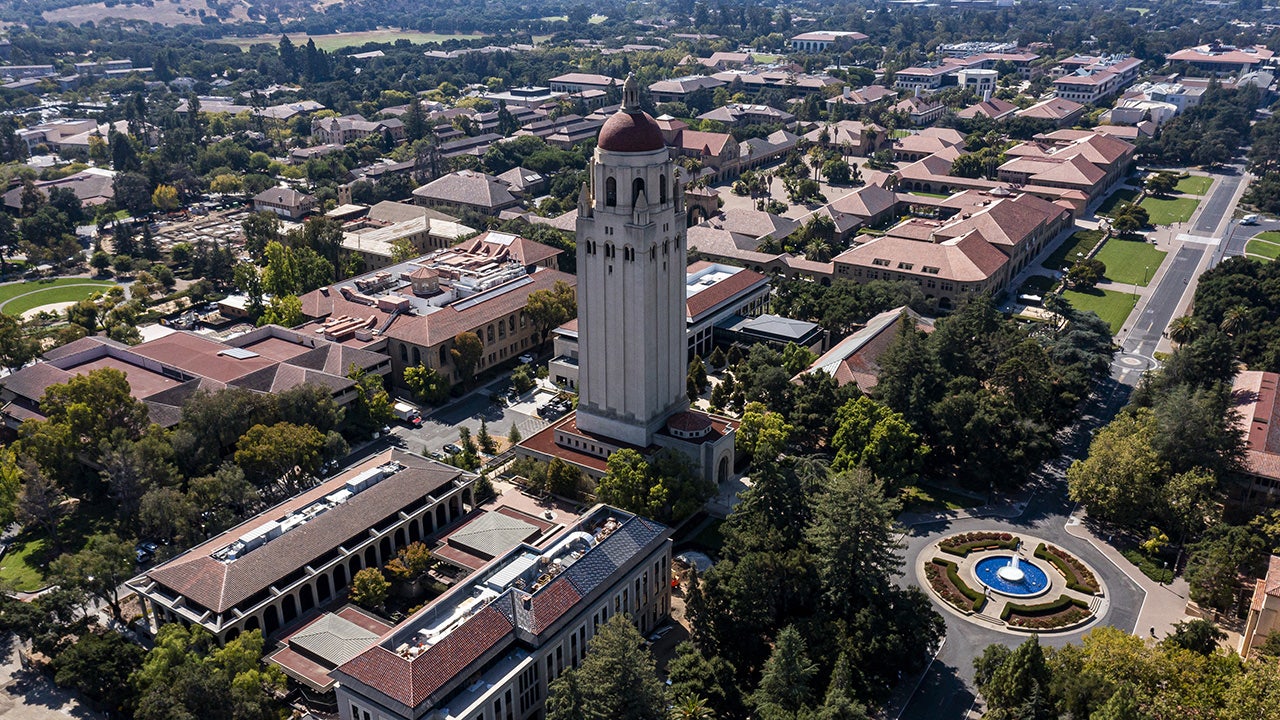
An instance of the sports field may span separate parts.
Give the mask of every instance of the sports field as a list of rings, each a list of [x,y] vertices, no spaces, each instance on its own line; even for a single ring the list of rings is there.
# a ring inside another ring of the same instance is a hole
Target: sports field
[[[93,280],[82,278],[60,278],[51,280],[13,283],[0,285],[0,312],[14,316],[20,316],[27,310],[56,303],[77,302],[88,297],[95,292],[102,292],[116,284],[112,282]]]

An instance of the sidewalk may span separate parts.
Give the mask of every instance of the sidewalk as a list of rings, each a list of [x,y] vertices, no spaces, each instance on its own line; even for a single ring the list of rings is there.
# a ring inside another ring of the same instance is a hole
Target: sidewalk
[[[956,510],[943,510],[925,513],[902,512],[898,517],[898,521],[907,526],[926,524],[943,521],[953,521],[971,518],[993,517],[1007,519],[1013,519],[1022,515],[1035,493],[1034,491],[1025,491],[1015,496],[1003,499],[998,502],[981,506]]]
[[[1172,632],[1175,624],[1189,618],[1184,610],[1188,601],[1189,587],[1184,578],[1178,577],[1168,586],[1152,581],[1111,545],[1098,537],[1075,515],[1068,519],[1065,530],[1069,534],[1087,541],[1143,590],[1145,597],[1137,618],[1134,634],[1143,637],[1153,636],[1159,639]]]

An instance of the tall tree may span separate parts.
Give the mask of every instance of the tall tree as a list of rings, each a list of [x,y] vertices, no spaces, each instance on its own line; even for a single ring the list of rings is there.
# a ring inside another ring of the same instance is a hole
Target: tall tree
[[[597,629],[595,636],[589,642],[585,658],[576,670],[568,670],[552,682],[548,694],[549,720],[564,720],[606,718],[613,720],[660,720],[666,717],[667,700],[664,686],[657,676],[653,659],[643,644],[643,638],[626,615],[616,614]]]

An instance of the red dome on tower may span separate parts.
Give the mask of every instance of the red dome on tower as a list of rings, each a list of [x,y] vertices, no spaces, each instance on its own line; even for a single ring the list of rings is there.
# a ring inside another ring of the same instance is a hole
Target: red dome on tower
[[[620,110],[607,120],[601,129],[598,141],[598,147],[604,150],[629,153],[648,152],[662,149],[666,146],[662,133],[655,120],[643,111],[630,112]]]
[[[623,87],[623,101],[621,110],[608,119],[601,129],[598,140],[598,147],[604,150],[629,153],[651,152],[665,148],[665,141],[661,131],[654,119],[640,108],[638,84],[633,73],[626,78]]]

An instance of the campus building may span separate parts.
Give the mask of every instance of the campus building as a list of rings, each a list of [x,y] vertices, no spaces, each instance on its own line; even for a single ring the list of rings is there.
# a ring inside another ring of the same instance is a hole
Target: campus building
[[[476,374],[519,357],[544,341],[524,311],[531,292],[553,289],[558,281],[575,286],[575,276],[554,269],[560,250],[513,235],[491,231],[460,244],[317,289],[300,297],[304,315],[311,321],[301,329],[347,346],[390,356],[390,381],[402,385],[404,368],[422,365],[438,371],[454,384],[464,379],[451,352],[457,336],[464,332],[475,333],[484,349],[474,369]]]
[[[344,406],[356,398],[356,382],[346,376],[353,365],[367,373],[387,375],[391,364],[383,355],[337,344],[316,336],[269,325],[223,341],[179,330],[133,346],[99,336],[88,336],[46,352],[42,361],[9,374],[0,393],[4,423],[14,430],[27,419],[43,420],[39,402],[48,388],[95,370],[110,368],[125,374],[133,398],[147,405],[151,421],[169,428],[180,422],[184,402],[199,390],[213,391],[234,387],[262,393],[277,393],[308,383],[328,389],[338,405]]]
[[[541,717],[551,681],[581,663],[597,630],[614,615],[625,614],[646,634],[666,619],[670,610],[671,529],[650,520],[598,504],[573,525],[539,544],[520,543],[376,640],[370,647],[332,671],[340,720],[524,720]]]
[[[389,449],[347,472],[330,479],[130,579],[125,585],[136,593],[157,626],[170,621],[202,626],[223,643],[246,631],[260,628],[268,637],[343,591],[360,569],[385,565],[401,547],[429,538],[474,508],[472,485],[476,477],[451,466],[396,449]]]

